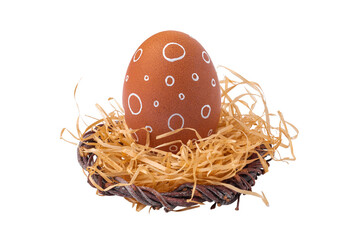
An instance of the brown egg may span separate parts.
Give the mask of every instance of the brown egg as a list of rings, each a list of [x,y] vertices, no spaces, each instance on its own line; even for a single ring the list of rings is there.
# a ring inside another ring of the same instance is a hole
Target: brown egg
[[[180,128],[192,128],[197,130],[201,137],[206,137],[215,132],[219,120],[221,104],[218,77],[210,57],[201,44],[187,34],[176,31],[165,31],[156,34],[144,41],[135,52],[128,67],[123,86],[123,104],[125,112],[125,119],[128,126],[133,129],[146,128],[150,133],[150,146],[155,147],[161,144],[179,140],[186,144],[188,140],[197,139],[194,131],[186,129],[165,138],[156,140],[156,136]],[[146,130],[139,130],[133,136],[139,144],[146,144]],[[179,150],[180,144],[173,144],[160,149],[167,151],[175,152]]]

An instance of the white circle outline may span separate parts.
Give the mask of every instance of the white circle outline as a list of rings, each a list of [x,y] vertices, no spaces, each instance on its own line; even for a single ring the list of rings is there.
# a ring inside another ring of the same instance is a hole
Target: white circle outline
[[[181,93],[178,95],[180,100],[184,100],[185,99],[185,95],[182,93]]]
[[[136,132],[133,132],[131,135],[132,137],[132,134],[137,137],[135,138],[137,139],[134,139],[137,143],[139,140],[138,136]],[[134,129],[130,128],[128,129],[132,130]]]
[[[159,105],[159,101],[157,100],[155,100],[153,104],[155,106],[153,107],[158,107]]]
[[[149,81],[149,76],[147,75],[145,75],[144,78],[145,81]]]
[[[142,48],[139,48],[135,53],[133,57],[133,62],[137,62],[140,58],[141,57],[143,52]],[[138,58],[136,60],[135,58],[138,51],[142,51],[141,52]]]
[[[133,133],[136,137],[135,141],[138,142],[139,142],[139,140],[138,136],[136,132]]]
[[[208,132],[207,136],[209,136],[213,133],[213,129],[210,129]]]
[[[168,75],[165,80],[167,86],[173,86],[175,82],[175,80],[173,76],[169,75]],[[172,82],[170,85],[168,82],[169,77],[171,80],[172,78]]]
[[[197,73],[193,73],[192,76],[192,78],[194,81],[198,81],[199,79],[199,77]]]
[[[211,61],[209,56],[207,52],[205,51],[203,51],[202,54],[202,58],[208,65],[210,62]],[[208,59],[207,61],[204,57],[204,54],[207,55]]]
[[[148,125],[144,127],[150,132],[148,133],[152,133],[153,130],[151,126]]]
[[[129,79],[129,75],[126,75],[125,81],[127,82]]]
[[[186,53],[185,48],[181,45],[177,43],[173,42],[169,42],[171,43],[167,43],[164,47],[162,51],[163,55],[163,56],[167,61],[172,62],[183,59]],[[177,45],[182,48],[184,53],[180,57],[174,58],[168,58],[165,54],[165,49],[170,45]]]
[[[137,115],[141,112],[142,108],[142,102],[139,96],[135,93],[131,93],[128,98],[128,107],[130,111],[133,115]],[[135,113],[135,111],[134,113],[130,105],[130,99],[133,95],[134,96],[138,99],[140,103],[140,107],[139,111]]]
[[[171,145],[169,148],[170,151],[172,152],[176,152],[178,150],[178,146],[174,145]],[[174,150],[173,148],[174,146]],[[172,149],[171,150],[171,148],[172,148]]]
[[[202,118],[207,119],[210,115],[211,109],[210,105],[206,104],[208,105],[204,105],[201,109],[201,114]],[[209,109],[209,111],[207,115],[205,116],[203,115],[203,111],[205,107],[208,107]]]
[[[214,78],[212,78],[211,83],[211,84],[214,88],[216,86],[216,82]]]
[[[184,125],[184,119],[181,114],[177,113],[175,113],[171,115],[168,120],[168,128],[173,131],[175,130],[170,126],[170,120],[175,116],[179,116],[182,120],[182,124],[180,128],[182,128]]]

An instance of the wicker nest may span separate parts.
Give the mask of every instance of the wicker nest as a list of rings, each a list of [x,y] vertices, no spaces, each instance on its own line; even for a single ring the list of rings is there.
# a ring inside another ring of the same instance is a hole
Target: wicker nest
[[[264,203],[269,205],[264,195],[252,192],[252,188],[258,176],[268,171],[269,161],[296,160],[293,151],[292,140],[297,137],[298,131],[293,125],[284,120],[283,116],[278,110],[278,115],[269,113],[262,90],[258,84],[247,80],[232,70],[226,69],[240,81],[231,80],[226,75],[221,82],[222,103],[221,108],[221,115],[217,131],[210,136],[203,138],[194,130],[198,137],[196,141],[190,140],[186,143],[182,143],[180,150],[176,154],[150,147],[148,142],[144,145],[138,144],[132,135],[137,131],[129,129],[125,121],[123,109],[113,98],[109,99],[114,108],[113,112],[108,113],[97,105],[102,117],[91,124],[82,132],[77,121],[77,136],[68,131],[78,142],[73,144],[77,145],[78,159],[81,166],[87,174],[88,182],[92,187],[96,188],[99,195],[107,196],[118,195],[133,203],[138,211],[149,205],[151,210],[163,208],[167,211],[179,211],[196,207],[206,202],[213,202],[212,209],[216,206],[231,204],[237,200],[237,210],[240,196],[244,194],[253,195],[262,199]],[[276,158],[279,148],[288,148],[292,156]],[[231,96],[231,90],[242,86],[241,95]],[[161,139],[184,129],[178,129],[156,137]],[[262,101],[262,114],[255,113],[255,106]],[[270,118],[277,117],[278,126],[272,126]],[[297,133],[292,137],[288,130],[293,130]],[[62,136],[66,129],[62,130],[61,137],[65,140]],[[181,206],[180,210],[174,209]],[[254,90],[255,94],[248,90]]]
[[[239,201],[241,194],[224,186],[216,185],[196,185],[195,188],[193,183],[186,183],[181,185],[173,191],[167,192],[159,192],[152,188],[143,186],[137,186],[133,184],[129,185],[115,187],[107,191],[98,190],[100,194],[106,196],[118,196],[123,197],[132,202],[140,203],[144,206],[150,206],[156,210],[163,208],[167,212],[172,211],[177,207],[184,207],[188,209],[204,202],[214,202],[210,209],[214,209],[217,206],[233,204],[237,199],[237,205],[235,209],[238,211]],[[224,181],[224,182],[242,190],[251,191],[252,187],[259,176],[265,173],[260,160],[257,160],[247,165],[233,177]],[[89,149],[95,146],[90,144],[96,141],[91,137],[95,131],[89,131],[84,134],[83,138],[88,140],[80,142],[77,150],[78,154],[78,162],[84,170],[93,165],[96,160],[96,155],[92,153],[81,155],[79,149],[84,148]],[[93,174],[92,178],[95,183],[103,189],[107,188],[113,184],[108,182],[98,174]],[[268,165],[271,158],[263,144],[257,150],[258,154],[265,158]],[[128,184],[127,181],[119,177],[113,177],[119,183]],[[255,153],[249,156],[248,160],[260,158]],[[97,188],[89,180],[87,181],[92,187]],[[194,189],[194,195],[192,198],[192,192]]]

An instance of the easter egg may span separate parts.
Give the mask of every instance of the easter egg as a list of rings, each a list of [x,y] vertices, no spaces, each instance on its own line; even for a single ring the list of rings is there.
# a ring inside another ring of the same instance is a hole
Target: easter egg
[[[131,130],[139,129],[132,135],[139,144],[146,144],[146,137],[149,132],[150,147],[156,147],[165,143],[173,143],[159,148],[163,150],[176,153],[181,145],[180,141],[185,144],[189,141],[197,140],[194,128],[203,139],[216,132],[221,110],[221,98],[218,77],[210,56],[198,41],[184,33],[176,31],[165,31],[156,34],[147,39],[137,49],[131,59],[124,79],[122,100],[125,113],[125,122]],[[174,134],[157,140],[157,136],[180,128],[184,129]]]

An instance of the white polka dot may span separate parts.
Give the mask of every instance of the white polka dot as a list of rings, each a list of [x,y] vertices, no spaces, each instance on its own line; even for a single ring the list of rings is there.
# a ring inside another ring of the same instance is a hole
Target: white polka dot
[[[126,75],[125,81],[127,82],[129,78],[129,75]]]
[[[216,82],[215,79],[213,79],[212,78],[211,83],[214,88],[216,86]]]
[[[174,129],[170,126],[170,122],[173,117],[177,116],[181,118],[182,122],[181,127],[178,128],[182,128],[184,125],[184,119],[181,114],[177,113],[175,113],[171,115],[168,120],[168,128],[173,131]]]
[[[186,53],[186,52],[183,46],[179,44],[174,42],[169,42],[171,43],[166,44],[164,48],[163,49],[162,54],[163,52],[163,56],[167,61],[172,62],[183,59]],[[180,56],[176,58],[168,58],[165,53],[165,49],[169,46],[171,45],[176,45],[182,48],[183,52],[184,53]]]
[[[130,111],[133,115],[137,115],[141,112],[142,108],[142,102],[140,98],[137,94],[133,93],[131,93],[128,98],[128,107]],[[130,100],[132,96],[136,97],[138,100],[140,104],[140,109],[136,112],[133,111],[130,104]]]
[[[153,107],[158,107],[159,105],[159,101],[155,100],[153,104],[155,106]]]
[[[137,62],[140,58],[142,55],[143,51],[140,47],[135,53],[133,58],[133,62]],[[137,56],[138,54],[139,52],[139,56]]]
[[[210,63],[210,58],[207,52],[205,51],[202,52],[202,57],[204,61],[208,64]]]
[[[149,132],[150,134],[153,130],[151,126],[150,126],[145,126],[145,127]]]
[[[208,132],[208,136],[210,136],[213,132],[213,130],[211,128]]]
[[[173,152],[177,152],[178,148],[176,145],[171,145],[169,148],[170,151]]]
[[[192,78],[194,81],[198,81],[199,79],[199,77],[197,73],[193,73],[192,76]]]
[[[185,98],[185,95],[182,93],[179,94],[179,99],[182,100],[186,99]]]
[[[210,116],[211,108],[209,105],[204,105],[201,110],[201,114],[202,118],[206,119]],[[205,108],[208,108],[208,112],[206,116],[203,115],[203,112]]]
[[[145,75],[144,78],[145,81],[148,81],[149,80],[149,76],[147,75]]]
[[[135,139],[137,143],[139,140],[137,133],[134,132],[133,135],[137,138]]]
[[[138,136],[136,132],[134,132],[130,135],[133,137],[133,136],[137,137],[134,139],[137,143],[139,140]],[[132,130],[134,129],[130,128],[128,129]]]
[[[175,81],[174,77],[169,75],[169,76],[166,77],[165,81],[167,86],[173,86],[175,82]],[[170,79],[170,84],[169,82]]]

